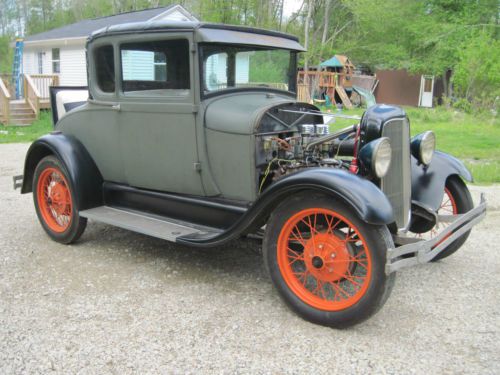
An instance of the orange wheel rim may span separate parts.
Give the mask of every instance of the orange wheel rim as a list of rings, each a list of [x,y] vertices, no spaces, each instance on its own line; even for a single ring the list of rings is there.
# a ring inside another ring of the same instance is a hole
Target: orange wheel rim
[[[458,213],[456,202],[451,193],[446,187],[444,190],[445,191],[442,202],[438,210],[438,213],[443,214],[457,215]]]
[[[357,303],[367,291],[371,280],[372,272],[372,258],[366,242],[357,228],[346,218],[331,210],[319,208],[311,208],[300,211],[287,220],[278,238],[277,253],[278,266],[285,282],[297,297],[309,305],[315,308],[328,311],[336,311],[345,309]]]
[[[72,211],[73,207],[71,195],[67,182],[61,171],[53,167],[49,167],[42,171],[37,184],[37,201],[40,211],[42,217],[47,226],[54,232],[61,233],[68,229],[71,223]]]

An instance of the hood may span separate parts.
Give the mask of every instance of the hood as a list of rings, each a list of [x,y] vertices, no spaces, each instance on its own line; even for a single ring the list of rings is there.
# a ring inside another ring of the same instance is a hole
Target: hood
[[[291,103],[297,102],[294,98],[286,94],[270,92],[240,92],[216,97],[206,101],[205,120],[205,126],[209,129],[228,133],[239,134],[254,134],[256,122],[266,110],[278,104]]]

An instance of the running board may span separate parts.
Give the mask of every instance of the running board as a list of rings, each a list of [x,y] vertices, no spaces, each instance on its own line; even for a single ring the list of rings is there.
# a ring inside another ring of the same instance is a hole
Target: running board
[[[197,225],[146,213],[107,206],[97,207],[79,212],[80,216],[136,232],[155,237],[174,242],[180,237],[184,238],[209,239],[219,235],[223,232],[219,229]]]

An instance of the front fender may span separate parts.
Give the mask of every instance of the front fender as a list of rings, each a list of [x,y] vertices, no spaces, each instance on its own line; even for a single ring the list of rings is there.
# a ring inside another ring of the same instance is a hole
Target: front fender
[[[344,202],[351,207],[359,216],[364,221],[371,224],[386,225],[394,222],[393,209],[385,194],[375,185],[369,181],[351,173],[341,170],[325,168],[309,168],[284,177],[265,190],[253,204],[233,226],[216,237],[206,238],[195,238],[179,237],[177,242],[194,246],[217,246],[263,225],[270,214],[279,204],[285,201],[290,195],[304,191],[319,192],[329,195]]]
[[[62,162],[68,174],[75,193],[77,207],[81,210],[95,207],[102,204],[102,188],[103,178],[92,158],[81,142],[74,137],[69,135],[65,135],[59,132],[53,132],[43,136],[31,144],[27,153],[25,161],[23,184],[21,190],[21,194],[32,192],[32,188],[35,169],[41,159],[49,155],[54,155]]]
[[[412,156],[411,164],[412,170],[412,200],[423,204],[427,207],[433,210],[437,210],[441,204],[443,197],[445,184],[448,177],[454,175],[460,176],[468,182],[472,182],[473,178],[470,172],[462,162],[451,155],[436,150],[429,166],[425,168],[423,165],[418,165],[418,161]]]
[[[384,193],[374,184],[368,180],[343,170],[338,169],[320,168],[310,168],[287,176],[281,179],[267,189],[256,203],[267,205],[267,202],[276,201],[280,201],[285,197],[291,193],[302,190],[314,190],[331,195],[351,206],[361,219],[370,224],[389,224],[395,221],[392,206]]]

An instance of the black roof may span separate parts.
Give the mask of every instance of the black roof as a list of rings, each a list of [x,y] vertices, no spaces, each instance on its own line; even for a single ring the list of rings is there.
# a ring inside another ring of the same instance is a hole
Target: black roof
[[[297,37],[293,35],[275,31],[245,26],[210,23],[206,23],[197,21],[174,21],[162,20],[160,21],[139,22],[119,24],[105,27],[92,33],[89,37],[87,41],[106,36],[120,34],[126,34],[146,32],[157,32],[173,30],[186,30],[209,29],[235,31],[284,38],[296,42],[300,41]]]
[[[135,22],[142,22],[147,21],[155,17],[176,6],[177,5],[172,5],[165,7],[161,7],[137,11],[133,11],[110,16],[84,20],[58,28],[29,36],[24,39],[27,42],[31,42],[52,39],[77,38],[80,37],[84,38],[89,36],[95,31],[112,25]]]

